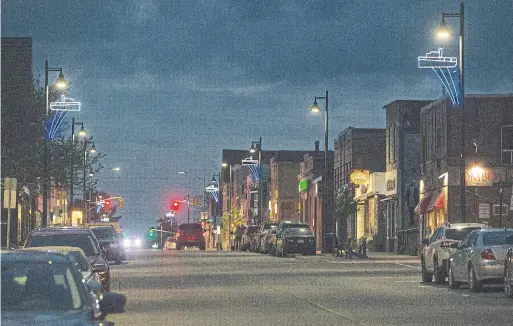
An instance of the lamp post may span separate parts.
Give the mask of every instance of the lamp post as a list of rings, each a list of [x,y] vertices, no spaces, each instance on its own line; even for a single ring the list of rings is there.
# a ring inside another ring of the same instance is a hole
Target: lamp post
[[[258,141],[253,141],[249,150],[250,153],[253,154],[257,151],[258,151],[258,176],[259,180],[258,191],[257,197],[258,195],[258,219],[256,224],[261,224],[263,219],[263,188],[262,167],[261,169],[262,164],[262,160],[261,156],[262,152],[261,146],[262,148],[262,139],[260,136]]]
[[[64,89],[67,87],[67,83],[65,79],[61,68],[50,68],[47,60],[45,60],[45,78],[44,82],[45,92],[45,111],[43,147],[43,205],[43,209],[41,221],[41,226],[46,226],[48,221],[48,198],[50,190],[49,180],[48,165],[48,145],[49,137],[47,128],[48,124],[49,106],[49,78],[48,76],[49,72],[59,72],[59,76],[55,84],[58,89]]]
[[[229,167],[229,176],[228,197],[228,227],[229,247],[231,251],[232,245],[232,241],[231,243],[232,238],[231,235],[232,229],[231,224],[232,226],[232,182],[233,184],[232,177],[232,165],[223,162],[222,165],[223,168]]]
[[[70,199],[68,207],[69,207],[68,217],[70,226],[72,222],[72,216],[74,196],[74,167],[75,145],[75,125],[80,125],[81,127],[78,133],[80,138],[84,138],[86,135],[86,131],[85,131],[83,122],[75,122],[75,118],[73,116],[71,126],[71,139],[72,145],[70,159]],[[85,176],[84,181],[85,183]],[[85,164],[84,167],[85,169]]]
[[[218,213],[221,199],[222,198],[218,197],[218,201],[216,205],[214,207],[214,212],[213,212],[215,217],[214,224],[216,227],[216,231],[220,231],[220,227],[218,227],[217,218],[218,218],[217,213]],[[217,182],[218,186],[218,192],[219,190],[221,178],[221,174],[220,172],[218,173],[213,175],[211,182],[213,185]],[[222,250],[221,234],[220,233],[222,232],[217,232],[217,248],[218,250]],[[217,176],[217,181],[216,179]]]
[[[465,179],[466,169],[465,136],[465,126],[464,103],[464,1],[460,0],[460,13],[442,13],[442,19],[439,27],[437,30],[436,35],[440,38],[446,39],[450,37],[451,33],[447,26],[445,19],[446,17],[450,18],[455,17],[459,18],[460,23],[459,42],[459,66],[460,88],[461,100],[460,104],[461,110],[461,149],[460,156],[461,160],[460,179],[460,219],[462,223],[466,221],[466,181]]]
[[[88,207],[87,203],[86,186],[86,172],[87,160],[88,154],[92,154],[96,153],[96,148],[94,142],[93,142],[91,147],[88,151],[87,148],[88,140],[84,138],[84,145],[83,149],[84,153],[83,176],[83,198],[84,212],[84,216],[87,216],[87,211]],[[86,218],[86,222],[90,222],[87,220]]]
[[[326,200],[329,188],[328,187],[328,123],[329,119],[328,110],[329,94],[327,89],[325,92],[325,96],[320,97],[316,96],[313,104],[310,110],[313,113],[317,113],[321,110],[316,100],[325,99],[325,106],[324,110],[325,114],[324,131],[324,174],[323,178],[324,184],[324,191],[322,196],[323,214],[324,216],[326,205]],[[324,245],[325,239],[326,223],[326,219],[322,217],[322,242]]]
[[[201,180],[203,183],[202,193],[203,199],[203,209],[206,209],[207,205],[206,192],[206,178],[202,177],[197,177],[197,179]],[[189,174],[192,172],[186,171],[179,171],[178,174]]]

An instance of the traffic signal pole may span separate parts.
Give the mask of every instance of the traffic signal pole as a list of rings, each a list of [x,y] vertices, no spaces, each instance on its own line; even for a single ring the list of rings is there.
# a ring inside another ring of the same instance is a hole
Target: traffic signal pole
[[[187,194],[187,220],[189,224],[190,222],[190,202],[189,198],[190,200],[190,196],[191,195]]]

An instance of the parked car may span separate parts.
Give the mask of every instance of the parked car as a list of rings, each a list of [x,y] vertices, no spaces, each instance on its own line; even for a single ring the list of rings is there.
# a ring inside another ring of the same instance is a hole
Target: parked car
[[[312,231],[307,227],[295,227],[293,228],[287,228],[282,231],[277,237],[276,242],[276,255],[280,257],[286,256],[288,254],[295,254],[299,253],[305,255],[316,255],[316,248],[315,237]]]
[[[69,258],[57,253],[15,250],[2,252],[1,287],[1,299],[2,325],[98,325],[98,320],[102,319],[107,313],[123,311],[126,301],[126,297],[120,294],[104,292],[100,299],[88,289],[87,285],[82,282],[82,275],[75,267]]]
[[[269,245],[268,250],[271,255],[275,255],[276,253],[276,242],[279,237],[281,237],[281,234],[285,229],[290,228],[306,228],[310,229],[309,225],[305,223],[301,222],[291,221],[281,221],[276,230],[276,234],[270,238],[270,242]]]
[[[115,261],[115,264],[118,265],[122,263],[122,261],[126,260],[125,249],[121,242],[121,238],[116,232],[115,228],[110,225],[104,226],[92,225],[88,227],[93,231],[98,241],[101,248],[104,252],[105,257],[109,261]]]
[[[478,229],[488,228],[488,224],[474,223],[446,223],[437,228],[429,239],[424,239],[422,243],[426,245],[423,249],[421,255],[421,266],[422,282],[427,283],[432,282],[434,276],[435,283],[440,284],[444,282],[447,275],[447,264],[450,254],[456,251],[456,249],[450,247],[451,244],[458,244],[471,232]]]
[[[59,253],[67,257],[71,260],[73,264],[81,273],[86,285],[93,291],[98,294],[104,291],[102,288],[99,274],[93,269],[83,250],[77,247],[59,246],[48,246],[46,247],[32,247],[24,248],[23,250],[37,251]]]
[[[453,244],[450,246],[458,250],[451,254],[449,260],[448,276],[450,288],[458,288],[461,283],[468,283],[470,291],[479,291],[483,283],[501,283],[504,279],[504,268],[507,252],[511,245],[506,243],[506,240],[513,235],[513,229],[490,229],[473,230],[461,244]]]
[[[252,243],[259,229],[259,225],[249,225],[245,230],[242,236],[241,245],[241,249],[242,251],[246,251],[251,249],[255,246]]]
[[[262,252],[262,248],[264,240],[265,235],[267,234],[269,230],[278,228],[279,222],[275,221],[266,221],[261,225],[259,230],[255,236],[255,238],[253,242],[253,251],[258,252]]]
[[[510,246],[508,249],[504,266],[504,285],[505,293],[509,298],[513,298],[513,237],[511,236],[506,239],[506,243]]]
[[[176,235],[176,249],[180,250],[186,246],[189,247],[193,246],[194,247],[199,247],[200,250],[206,250],[206,244],[204,236],[204,231],[201,223],[184,223],[179,226],[178,231]]]
[[[110,269],[107,261],[103,256],[102,251],[94,234],[91,229],[87,228],[59,227],[40,227],[31,233],[26,240],[25,247],[61,246],[65,246],[78,247],[83,250],[93,268],[98,272],[103,290],[108,292],[110,289]]]

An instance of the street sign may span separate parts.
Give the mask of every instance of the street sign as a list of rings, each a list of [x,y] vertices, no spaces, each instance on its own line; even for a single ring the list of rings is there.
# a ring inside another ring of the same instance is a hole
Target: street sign
[[[490,217],[490,204],[488,203],[480,203],[479,206],[479,219],[489,219]]]
[[[15,178],[4,178],[3,207],[5,208],[9,208],[13,209],[16,208],[16,197],[17,179]]]

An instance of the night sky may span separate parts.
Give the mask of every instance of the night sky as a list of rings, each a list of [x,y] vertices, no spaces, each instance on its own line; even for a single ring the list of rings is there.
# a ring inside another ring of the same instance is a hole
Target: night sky
[[[33,38],[33,69],[35,78],[44,76],[44,60],[48,57],[51,67],[62,67],[70,84],[69,96],[83,103],[82,112],[75,114],[76,121],[83,121],[89,134],[93,135],[98,150],[107,154],[102,163],[106,168],[100,175],[100,189],[125,197],[125,207],[119,211],[129,232],[143,232],[166,210],[167,199],[201,193],[203,176],[208,180],[220,170],[222,148],[248,149],[252,141],[262,136],[264,149],[309,150],[316,140],[323,140],[323,115],[314,116],[307,111],[315,96],[323,96],[326,88],[330,90],[330,150],[336,135],[346,127],[384,127],[385,117],[383,106],[396,99],[434,99],[440,96],[442,87],[433,71],[417,68],[417,57],[442,46],[446,56],[458,56],[458,18],[448,18],[447,22],[455,33],[449,43],[441,44],[433,35],[443,12],[459,12],[459,1],[453,0],[268,1],[205,0],[201,1],[141,0],[120,1],[108,0],[2,0],[2,36],[29,36]],[[465,89],[467,93],[513,93],[513,4],[511,0],[465,1]],[[120,166],[119,173],[108,169]],[[183,169],[191,173],[179,175]],[[179,222],[186,216],[178,214]]]

